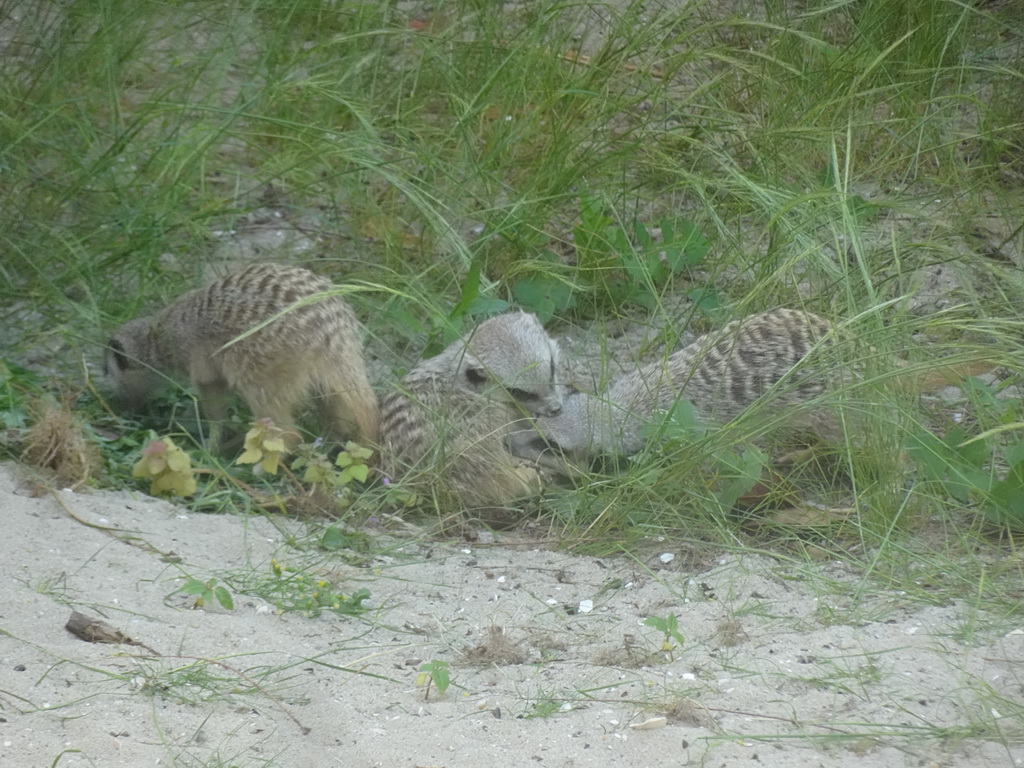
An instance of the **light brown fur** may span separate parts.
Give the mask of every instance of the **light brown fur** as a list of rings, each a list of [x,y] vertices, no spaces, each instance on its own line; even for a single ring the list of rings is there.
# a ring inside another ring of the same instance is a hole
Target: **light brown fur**
[[[399,388],[382,399],[382,470],[392,479],[404,478],[411,487],[418,487],[434,496],[440,505],[463,509],[507,507],[542,490],[538,471],[512,456],[505,447],[506,436],[528,415],[556,415],[561,409],[563,391],[557,382],[561,367],[558,347],[533,314],[514,312],[491,318],[435,357],[422,361],[403,379]]]
[[[227,418],[227,399],[232,390],[242,395],[255,419],[268,418],[289,432],[289,444],[299,442],[295,425],[296,411],[304,399],[313,399],[333,440],[355,439],[364,444],[375,444],[379,435],[378,402],[366,376],[362,350],[362,328],[348,305],[339,295],[304,301],[334,289],[333,283],[303,268],[261,262],[219,279],[202,288],[185,293],[156,315],[134,319],[117,330],[110,340],[106,357],[107,373],[123,406],[135,409],[151,397],[167,377],[182,377],[197,387],[201,410],[214,427]]]

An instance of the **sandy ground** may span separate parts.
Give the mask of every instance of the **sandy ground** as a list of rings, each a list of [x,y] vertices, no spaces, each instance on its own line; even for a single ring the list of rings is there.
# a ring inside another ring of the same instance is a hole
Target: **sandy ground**
[[[300,523],[248,516],[196,514],[141,494],[46,492],[36,497],[14,465],[0,465],[0,504],[5,532],[0,544],[4,599],[0,607],[0,764],[7,766],[223,765],[240,766],[736,766],[1002,766],[1024,764],[1020,724],[1024,632],[957,602],[935,607],[908,602],[900,593],[880,591],[846,566],[824,563],[815,572],[758,555],[727,554],[701,559],[667,542],[648,561],[581,557],[529,547],[400,540],[381,532],[382,553],[357,566],[344,552],[313,553]],[[270,560],[307,565],[312,552],[323,575],[371,592],[370,611],[358,617],[282,613],[262,598],[234,589],[235,610],[193,608],[193,598],[177,593],[183,574],[235,584],[270,571]],[[102,619],[150,648],[85,642],[64,629],[73,609]],[[417,668],[431,659],[450,661],[452,687],[425,700]],[[643,624],[645,617],[676,615],[686,644],[670,655],[661,650],[663,634]]]

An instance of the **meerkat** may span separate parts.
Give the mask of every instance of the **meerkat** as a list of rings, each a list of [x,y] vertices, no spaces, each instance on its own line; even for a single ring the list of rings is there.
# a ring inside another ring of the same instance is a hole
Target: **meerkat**
[[[564,388],[558,382],[562,366],[559,347],[532,313],[514,312],[490,318],[436,356],[418,363],[402,380],[398,389],[382,398],[382,471],[391,479],[405,478],[410,484],[428,487],[442,504],[453,504],[462,509],[506,507],[525,497],[535,496],[542,490],[538,470],[507,452],[505,438],[530,416],[555,416],[561,410]]]
[[[762,397],[772,397],[763,414],[768,418],[811,433],[824,442],[840,443],[844,432],[837,409],[824,404],[799,409],[829,393],[837,393],[861,377],[857,366],[842,361],[836,352],[837,331],[827,319],[804,311],[778,309],[728,323],[722,329],[705,335],[662,360],[617,377],[602,396],[576,392],[565,398],[562,411],[554,417],[542,418],[511,433],[506,443],[513,454],[565,475],[573,474],[572,463],[584,463],[602,454],[627,455],[641,451],[657,414],[670,411],[681,398],[691,402],[698,423],[724,423],[737,417]],[[928,391],[991,369],[994,364],[986,359],[961,364],[939,365],[922,375],[918,371],[909,382],[911,391]]]
[[[566,398],[562,411],[555,417],[537,419],[532,428],[517,429],[509,438],[508,447],[513,454],[566,474],[565,458],[581,462],[601,454],[625,455],[641,451],[646,440],[644,428],[652,422],[658,412],[670,411],[681,398],[690,401],[699,422],[725,422],[734,418],[773,389],[772,409],[809,402],[840,386],[849,372],[827,354],[835,345],[835,331],[827,320],[811,313],[782,308],[732,322],[717,331],[705,335],[661,361],[643,366],[614,380],[602,396],[576,392]],[[794,421],[828,439],[839,439],[841,426],[836,415],[824,408],[795,413]],[[814,361],[801,365],[813,353]]]
[[[289,448],[300,440],[295,425],[296,410],[305,398],[313,401],[332,440],[352,439],[373,445],[379,437],[378,401],[368,381],[362,351],[362,328],[348,304],[339,296],[324,295],[336,288],[330,281],[303,268],[259,262],[182,295],[155,315],[137,318],[120,327],[109,340],[104,367],[122,407],[136,410],[170,377],[185,378],[197,388],[201,411],[215,434],[219,423],[226,419],[229,393],[234,390],[246,401],[254,419],[268,418],[286,431]]]

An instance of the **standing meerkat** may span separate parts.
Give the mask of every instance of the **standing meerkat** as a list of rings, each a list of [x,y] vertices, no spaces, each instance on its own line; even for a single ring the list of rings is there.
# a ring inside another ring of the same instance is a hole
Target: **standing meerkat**
[[[514,312],[490,318],[436,356],[418,363],[401,381],[399,389],[382,398],[382,468],[386,476],[428,487],[442,503],[466,509],[506,507],[521,498],[538,495],[542,487],[538,471],[508,452],[504,440],[529,415],[555,416],[562,408],[562,388],[557,382],[561,367],[560,349],[533,314]]]
[[[770,418],[782,418],[787,425],[807,431],[826,442],[842,442],[843,428],[836,408],[825,405],[797,408],[831,392],[838,392],[859,378],[858,365],[844,362],[834,349],[838,334],[830,322],[819,316],[798,310],[778,309],[728,323],[722,329],[705,335],[661,361],[643,366],[614,380],[602,396],[578,393],[566,397],[562,412],[553,417],[537,419],[530,429],[519,429],[507,439],[512,454],[536,462],[562,474],[573,474],[564,459],[581,463],[600,455],[626,455],[640,451],[646,440],[644,428],[656,421],[656,414],[670,411],[681,398],[691,402],[698,421],[724,423],[737,417],[764,395],[771,397],[764,412]],[[992,361],[978,360],[963,364],[939,365],[923,374],[916,372],[908,383],[912,391],[928,391],[992,369]]]
[[[121,404],[128,409],[138,408],[157,391],[167,376],[184,378],[197,387],[201,411],[214,428],[227,417],[228,396],[233,389],[245,399],[254,419],[269,418],[278,426],[289,431],[288,442],[292,446],[300,440],[295,425],[296,408],[306,399],[313,400],[331,437],[374,444],[379,436],[378,402],[367,378],[362,351],[362,327],[346,302],[339,296],[321,296],[335,288],[331,282],[303,268],[260,262],[181,295],[158,314],[133,320],[118,328],[108,343],[105,368]]]

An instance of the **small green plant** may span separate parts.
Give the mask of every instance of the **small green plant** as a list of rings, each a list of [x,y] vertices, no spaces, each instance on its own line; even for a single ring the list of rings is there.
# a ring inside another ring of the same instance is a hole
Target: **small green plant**
[[[1014,398],[1000,398],[992,387],[978,379],[971,379],[965,385],[965,390],[971,397],[982,431],[973,437],[962,425],[954,426],[941,436],[930,430],[922,429],[908,438],[906,448],[925,480],[939,485],[948,496],[963,504],[978,503],[991,523],[1024,530],[1024,438],[1017,437],[1023,428],[1019,402]]]
[[[474,323],[506,311],[510,306],[508,302],[482,292],[482,281],[483,259],[478,257],[472,260],[467,271],[460,284],[458,301],[445,314],[433,316],[433,324],[423,354],[428,357],[436,354],[460,337],[468,327],[466,321],[470,317]],[[420,320],[405,320],[421,330],[423,324]]]
[[[351,552],[366,552],[370,550],[374,540],[366,533],[347,529],[338,525],[331,525],[324,529],[319,538],[319,546],[328,551],[336,551],[347,550]]]
[[[347,485],[353,481],[366,482],[369,471],[368,461],[374,455],[372,450],[361,446],[353,442],[349,441],[345,446],[344,450],[339,453],[335,461],[336,466],[342,469],[336,482],[341,485]]]
[[[1003,452],[1003,459],[1010,466],[1005,475],[993,484],[984,498],[984,505],[988,519],[998,525],[1002,525],[1019,530],[1024,529],[1024,440],[1019,440],[1006,448]]]
[[[571,281],[562,273],[565,271],[559,263],[559,256],[547,249],[533,263],[535,267],[529,274],[512,282],[512,296],[522,306],[535,313],[541,321],[545,323],[557,314],[577,307],[576,292]]]
[[[264,472],[271,475],[276,474],[282,457],[287,453],[287,447],[285,439],[285,431],[268,418],[264,418],[255,422],[245,435],[244,452],[237,458],[236,463],[241,464],[259,464],[260,469]]]
[[[0,427],[11,429],[22,429],[27,426],[28,404],[32,397],[41,390],[39,375],[0,358]]]
[[[939,484],[949,496],[964,504],[977,502],[991,523],[1017,529],[1024,529],[1024,439],[1014,441],[999,451],[997,436],[1001,431],[992,431],[970,438],[962,427],[956,426],[941,437],[928,430],[923,430],[910,438],[907,449],[926,479]],[[995,467],[1000,456],[1006,471],[999,473]],[[1010,427],[1024,427],[1019,423]]]
[[[419,674],[416,681],[417,685],[421,685],[425,686],[424,700],[429,700],[429,693],[432,684],[442,696],[450,684],[449,663],[441,660],[433,660],[425,663],[419,668]]]
[[[939,483],[948,495],[962,503],[968,503],[976,492],[988,490],[992,483],[991,473],[986,467],[991,456],[991,448],[984,439],[967,442],[968,433],[958,425],[940,436],[929,430],[922,430],[908,439],[907,450],[927,479]]]
[[[657,306],[659,292],[665,290],[667,282],[675,275],[701,264],[708,250],[708,241],[693,222],[681,217],[665,217],[658,221],[661,236],[657,242],[652,229],[637,218],[627,227],[606,214],[606,203],[596,194],[584,193],[580,203],[580,222],[573,231],[578,267],[582,279],[604,290],[605,297],[613,306],[631,303],[653,310]]]
[[[678,631],[678,621],[677,616],[673,613],[669,613],[665,618],[653,616],[644,620],[644,624],[663,633],[664,636],[660,650],[668,654],[670,660],[674,660],[674,651],[676,647],[673,643],[673,639],[681,649],[685,642],[683,635]]]
[[[136,478],[143,478],[151,480],[150,493],[155,496],[164,493],[171,495],[190,496],[195,494],[197,485],[189,454],[175,444],[172,438],[165,437],[158,440],[154,440],[141,449],[142,457],[134,466],[132,476]]]
[[[365,448],[352,441],[347,442],[343,450],[339,452],[332,464],[320,449],[323,442],[319,439],[313,443],[296,448],[297,456],[290,466],[293,471],[303,471],[301,478],[302,482],[329,486],[333,488],[344,488],[354,481],[365,482],[368,477],[370,468],[368,462],[374,453],[371,449]]]
[[[730,442],[720,446],[714,437],[721,429],[703,424],[698,420],[694,406],[688,400],[680,399],[661,419],[653,421],[641,430],[646,437],[660,439],[663,451],[666,455],[699,443],[701,447],[701,475],[707,479],[708,487],[713,489],[713,494],[723,512],[732,511],[738,500],[758,483],[769,463],[768,457],[762,450],[751,444],[735,445]],[[678,474],[678,467],[669,467],[669,474]]]
[[[483,259],[477,258],[472,261],[466,275],[462,281],[459,300],[449,313],[443,325],[443,332],[439,340],[441,349],[459,336],[460,326],[464,317],[471,316],[483,319],[506,311],[509,307],[508,302],[480,293],[481,274],[483,267]]]
[[[533,702],[530,710],[523,715],[523,719],[535,719],[546,718],[554,715],[563,710],[564,704],[555,700],[546,698]]]
[[[187,594],[196,596],[194,607],[198,608],[215,600],[226,610],[233,610],[234,605],[232,595],[225,586],[217,584],[217,579],[212,578],[204,582],[190,577],[178,591]]]
[[[586,192],[580,196],[579,222],[572,231],[576,257],[576,282],[570,279],[556,254],[545,250],[531,272],[512,283],[512,295],[520,304],[534,312],[546,322],[553,314],[577,307],[577,292],[589,290],[595,304],[614,306],[634,304],[653,310],[657,307],[660,294],[667,290],[673,277],[701,264],[708,250],[709,242],[692,221],[681,217],[669,216],[660,219],[655,229],[636,218],[628,225],[623,225],[606,213],[607,205],[600,195]],[[716,305],[714,294],[704,287],[695,294],[702,308]]]
[[[317,578],[304,571],[272,559],[270,563],[271,576],[240,586],[244,591],[261,597],[271,603],[281,612],[298,611],[309,617],[315,617],[325,610],[340,615],[358,615],[366,610],[362,603],[371,597],[369,590],[363,588],[347,595],[324,578]]]

